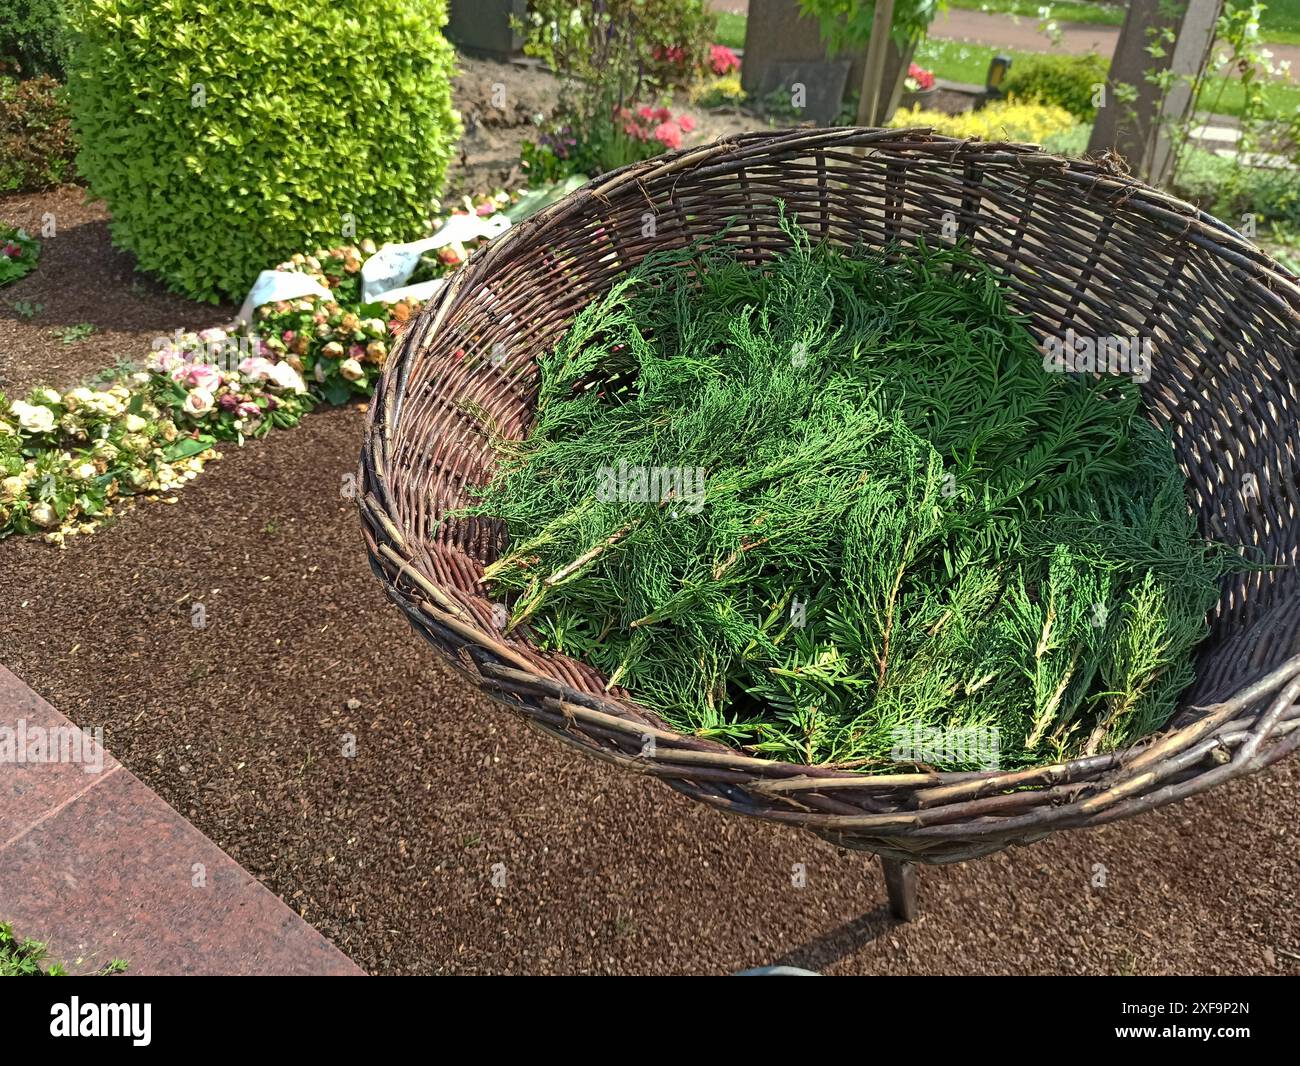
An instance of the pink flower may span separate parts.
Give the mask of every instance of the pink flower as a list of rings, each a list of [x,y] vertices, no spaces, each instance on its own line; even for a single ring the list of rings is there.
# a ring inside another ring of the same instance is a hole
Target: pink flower
[[[715,75],[722,76],[740,68],[740,58],[730,49],[722,45],[714,44],[710,50],[710,68]]]
[[[695,121],[690,115],[684,114],[678,118],[678,123],[682,131],[688,133],[692,132],[695,128]]]
[[[909,65],[908,77],[915,80],[920,90],[927,91],[934,87],[935,82],[935,78],[932,72],[921,67],[915,63]]]
[[[642,119],[650,120],[655,117],[655,113],[653,109],[647,105],[638,109],[638,114]]]
[[[176,368],[185,364],[184,358],[174,346],[170,345],[157,349],[149,362],[150,368],[165,372],[171,372]]]
[[[654,137],[669,149],[679,149],[682,143],[681,130],[677,125],[671,122],[663,122],[654,129]]]
[[[7,257],[17,259],[21,253],[21,248],[15,243],[8,241],[0,251]]]
[[[212,393],[221,385],[221,375],[217,368],[209,364],[198,364],[183,364],[174,368],[171,373],[173,380],[191,389],[197,389]]]
[[[270,375],[273,364],[262,356],[245,358],[238,364],[238,370],[248,381],[255,382],[266,380]]]

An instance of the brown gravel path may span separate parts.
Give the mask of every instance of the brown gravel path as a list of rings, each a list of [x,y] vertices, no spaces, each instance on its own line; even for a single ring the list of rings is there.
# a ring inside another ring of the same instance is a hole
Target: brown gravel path
[[[378,973],[716,973],[779,961],[840,973],[1300,973],[1300,934],[1292,915],[1300,883],[1294,799],[1300,760],[1122,826],[1066,835],[985,861],[922,871],[923,917],[911,927],[887,919],[878,867],[802,834],[708,811],[652,781],[621,774],[545,741],[438,669],[368,571],[352,506],[338,490],[358,451],[362,414],[348,408],[311,415],[301,428],[233,452],[184,490],[177,505],[145,504],[112,528],[58,552],[30,539],[0,543],[0,659],[80,725],[104,725],[106,743],[125,764],[364,967]],[[207,628],[190,624],[194,601],[205,604]],[[807,888],[792,885],[794,864],[806,864]],[[1095,863],[1106,867],[1106,888],[1091,887]],[[341,755],[347,732],[356,735],[356,758]],[[506,886],[491,885],[495,863],[505,863]]]
[[[108,232],[108,215],[102,202],[88,202],[85,189],[68,184],[50,192],[0,197],[0,224],[23,227],[41,240],[41,254],[34,272],[0,290],[0,390],[16,396],[41,383],[69,388],[123,358],[139,358],[148,353],[153,339],[179,328],[203,329],[232,319],[236,309],[195,303],[167,292],[158,282],[134,272],[134,257],[111,248]],[[87,338],[64,343],[59,333],[84,323],[96,328]],[[55,229],[53,237],[39,237],[45,217],[52,217]],[[24,304],[35,314],[23,314]]]

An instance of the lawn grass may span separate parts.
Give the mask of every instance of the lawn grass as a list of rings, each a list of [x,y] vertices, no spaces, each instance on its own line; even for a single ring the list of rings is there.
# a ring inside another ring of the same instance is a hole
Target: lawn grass
[[[717,18],[717,28],[715,34],[715,42],[734,49],[744,48],[747,16],[742,14],[719,12]]]

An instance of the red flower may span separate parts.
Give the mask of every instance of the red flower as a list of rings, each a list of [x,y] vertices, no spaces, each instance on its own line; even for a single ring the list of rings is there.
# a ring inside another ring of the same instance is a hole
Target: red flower
[[[671,150],[680,148],[682,142],[681,129],[674,123],[666,121],[657,126],[654,131],[654,137]]]
[[[916,81],[920,90],[927,91],[935,86],[935,78],[932,72],[921,67],[915,63],[909,65],[908,76]]]
[[[710,50],[710,67],[713,73],[718,76],[723,76],[740,68],[740,58],[730,49],[721,45],[713,44]]]

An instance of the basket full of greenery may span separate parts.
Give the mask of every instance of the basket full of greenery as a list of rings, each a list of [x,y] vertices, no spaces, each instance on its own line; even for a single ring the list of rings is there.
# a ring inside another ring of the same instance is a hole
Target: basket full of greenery
[[[1099,162],[1059,159],[1028,146],[951,140],[918,130],[846,129],[753,133],[626,166],[590,183],[477,252],[404,334],[374,395],[357,492],[371,564],[389,594],[445,662],[548,735],[722,809],[797,826],[894,861],[949,862],[1140,813],[1267,766],[1300,744],[1300,623],[1294,566],[1300,543],[1294,454],[1300,290],[1283,270],[1224,224]]]

